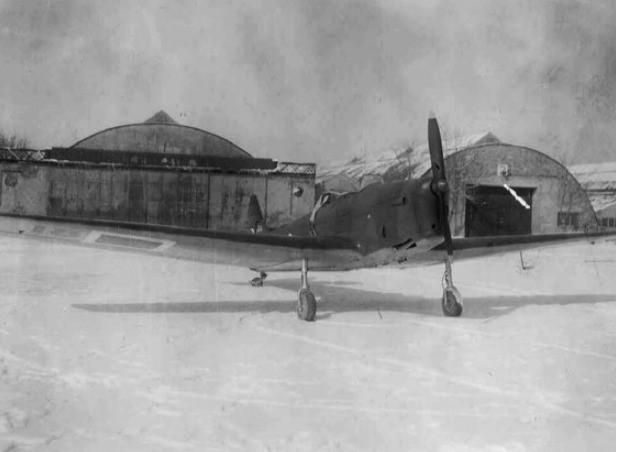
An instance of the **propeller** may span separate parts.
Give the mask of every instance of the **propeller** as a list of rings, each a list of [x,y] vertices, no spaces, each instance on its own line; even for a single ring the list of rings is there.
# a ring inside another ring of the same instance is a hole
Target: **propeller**
[[[448,218],[449,210],[448,200],[449,194],[449,189],[446,177],[441,135],[437,121],[434,117],[430,117],[428,123],[428,139],[432,173],[431,190],[438,199],[439,207],[439,220],[441,229],[444,239],[444,243],[447,254],[444,276],[445,285],[443,289],[442,306],[443,313],[447,316],[451,316],[456,317],[461,315],[462,311],[462,297],[459,292],[453,284],[452,277],[452,268],[453,248],[452,237]]]
[[[447,254],[450,258],[453,254],[452,238],[448,216],[449,211],[448,200],[448,195],[449,187],[447,182],[441,136],[439,126],[435,117],[431,117],[428,121],[428,141],[433,178],[431,182],[431,189],[438,199],[439,205],[439,219],[442,233],[444,237],[444,242]]]

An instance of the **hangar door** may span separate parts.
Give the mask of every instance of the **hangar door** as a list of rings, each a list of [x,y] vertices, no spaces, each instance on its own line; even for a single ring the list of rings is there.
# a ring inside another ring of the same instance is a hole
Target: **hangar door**
[[[467,188],[466,193],[465,224],[465,237],[472,237],[502,235],[531,234],[531,215],[532,209],[525,209],[503,186],[475,186]],[[517,193],[521,197],[532,207],[533,188],[512,187]]]

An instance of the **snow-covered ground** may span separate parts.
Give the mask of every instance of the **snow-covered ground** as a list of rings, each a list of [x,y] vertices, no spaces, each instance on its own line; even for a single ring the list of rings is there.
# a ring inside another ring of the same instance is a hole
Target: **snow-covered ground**
[[[316,323],[299,322],[294,313],[298,274],[271,274],[262,289],[246,285],[252,274],[248,270],[0,236],[0,450],[102,451],[247,450],[251,451],[382,450],[480,451],[615,450],[615,240],[530,250],[523,255],[527,270],[522,269],[519,253],[455,264],[455,281],[466,299],[463,318],[442,318],[439,301],[442,267],[388,268],[335,273],[311,273],[311,285],[320,302]]]

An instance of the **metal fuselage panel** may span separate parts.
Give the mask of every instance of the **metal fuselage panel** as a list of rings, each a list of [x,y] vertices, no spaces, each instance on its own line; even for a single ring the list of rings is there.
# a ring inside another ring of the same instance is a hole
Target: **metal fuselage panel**
[[[413,248],[428,240],[432,243],[442,241],[437,199],[430,189],[430,180],[412,180],[393,184],[373,184],[358,192],[350,193],[336,197],[322,206],[315,215],[314,229],[318,237],[343,237],[355,243],[359,252],[366,255],[385,249],[396,248]],[[288,226],[273,231],[273,233],[301,236],[309,235],[309,217],[303,217]]]

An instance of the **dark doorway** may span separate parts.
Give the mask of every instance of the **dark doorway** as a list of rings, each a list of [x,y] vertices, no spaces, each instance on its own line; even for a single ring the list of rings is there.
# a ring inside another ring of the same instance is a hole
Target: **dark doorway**
[[[527,209],[522,205],[502,186],[475,186],[467,188],[466,193],[465,228],[465,236],[470,237],[504,235],[531,234],[531,209]],[[517,193],[531,207],[534,188],[512,187]]]

